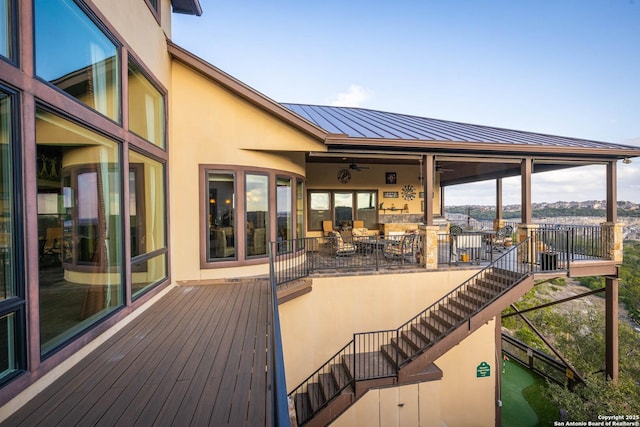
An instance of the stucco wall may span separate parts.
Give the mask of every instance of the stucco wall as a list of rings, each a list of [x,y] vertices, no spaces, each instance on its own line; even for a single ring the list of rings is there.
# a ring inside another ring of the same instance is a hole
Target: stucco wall
[[[483,427],[495,425],[495,393],[496,369],[500,368],[495,359],[495,346],[494,335],[495,322],[491,321],[448,352],[435,362],[444,372],[441,380],[373,390],[369,391],[331,425],[337,427],[357,426],[380,427],[407,426],[425,427],[448,426]],[[476,374],[478,365],[485,361],[491,365],[491,376],[478,378]]]
[[[199,195],[199,165],[239,165],[271,169],[305,175],[305,151],[323,149],[324,143],[305,134],[237,96],[214,82],[181,63],[174,60],[173,67],[170,140],[170,171],[171,223],[170,232],[172,251],[172,274],[174,280],[195,280],[264,274],[268,272],[267,264],[229,268],[200,269],[199,258],[199,236],[200,207],[203,202]]]
[[[396,328],[427,307],[476,272],[476,269],[430,272],[341,277],[314,278],[311,292],[279,306],[287,384],[290,391],[328,360],[335,353],[352,339],[354,333]]]

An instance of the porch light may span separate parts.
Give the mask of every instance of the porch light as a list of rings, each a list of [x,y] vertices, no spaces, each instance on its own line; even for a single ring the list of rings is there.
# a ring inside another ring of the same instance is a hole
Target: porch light
[[[215,197],[214,199],[213,197],[209,199],[209,203],[211,204],[215,204],[216,202]]]
[[[622,161],[624,164],[628,164],[632,163],[631,159],[630,159],[627,157],[622,160]]]

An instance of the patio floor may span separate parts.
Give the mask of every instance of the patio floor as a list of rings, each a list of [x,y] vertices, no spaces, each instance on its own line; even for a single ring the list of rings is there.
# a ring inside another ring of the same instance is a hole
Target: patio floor
[[[269,285],[267,280],[254,280],[228,284],[177,286],[4,422],[8,426],[63,425],[139,426],[240,425],[263,426],[270,425],[269,416],[266,369],[270,355],[267,333],[271,314]]]

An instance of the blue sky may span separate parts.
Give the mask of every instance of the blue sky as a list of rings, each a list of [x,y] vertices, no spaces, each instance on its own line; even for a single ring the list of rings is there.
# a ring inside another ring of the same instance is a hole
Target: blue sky
[[[339,1],[251,1],[201,0],[203,17],[173,15],[173,41],[278,102],[354,106],[471,123],[640,146],[640,0],[507,0]],[[598,166],[535,176],[533,201],[604,199],[604,167]],[[494,200],[494,181],[480,184],[447,188],[447,204],[491,204]],[[630,165],[618,164],[618,199],[640,202],[640,157]],[[511,179],[504,182],[505,203],[519,203],[519,180]]]

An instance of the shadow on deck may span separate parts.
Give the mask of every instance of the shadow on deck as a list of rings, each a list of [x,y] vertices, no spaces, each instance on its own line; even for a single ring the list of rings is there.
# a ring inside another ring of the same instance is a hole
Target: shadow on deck
[[[271,317],[270,288],[267,280],[254,280],[230,284],[182,286],[173,288],[157,302],[85,358],[5,421],[2,426],[63,425],[147,426],[154,425],[232,425],[269,426],[270,416],[267,367],[271,351],[267,334]]]

